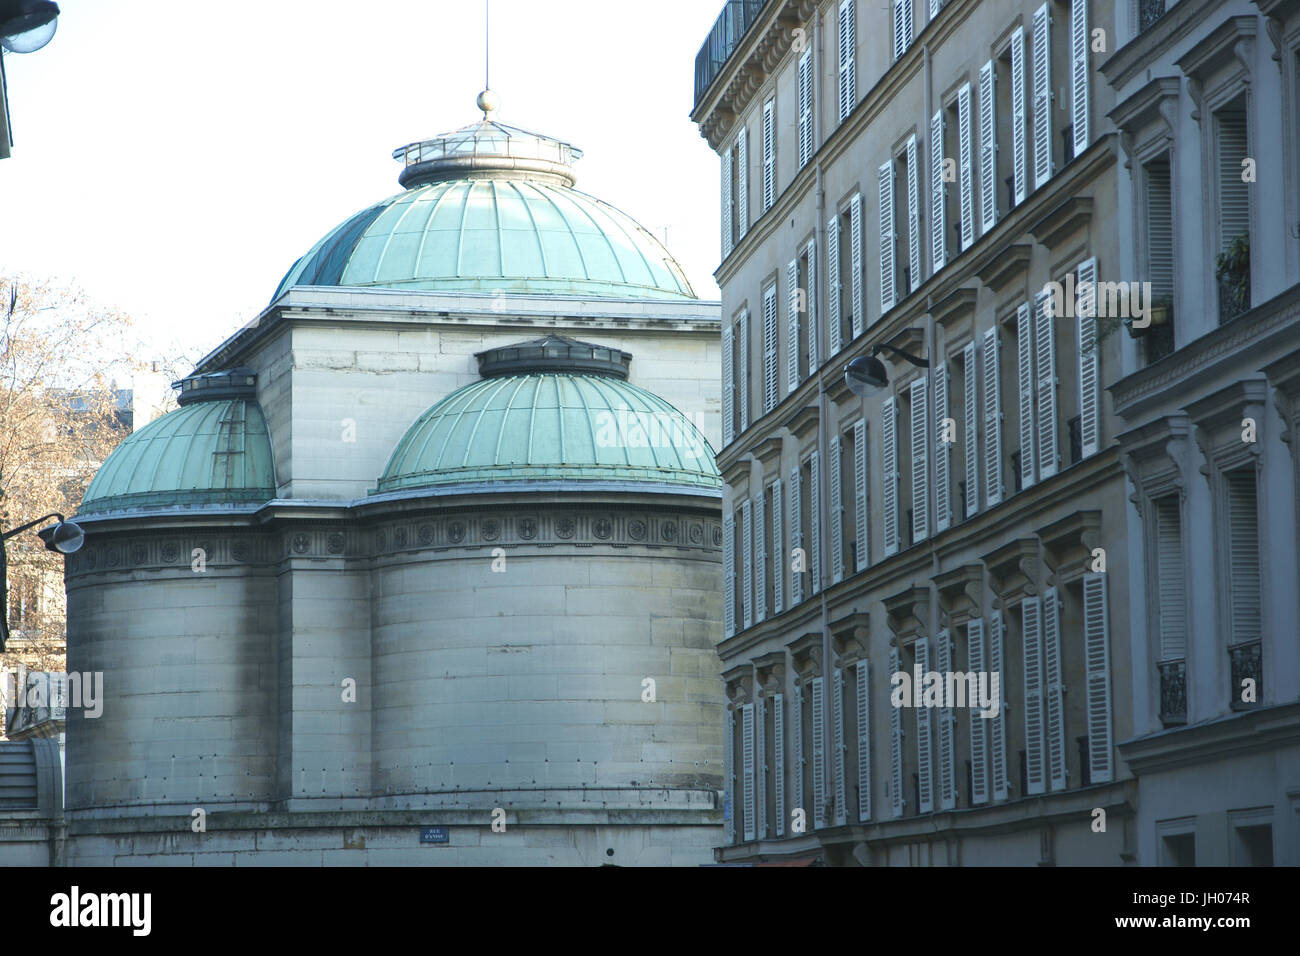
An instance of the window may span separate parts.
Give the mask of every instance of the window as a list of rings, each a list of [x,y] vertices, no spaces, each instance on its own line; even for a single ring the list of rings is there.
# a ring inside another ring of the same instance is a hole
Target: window
[[[722,398],[723,438],[724,444],[731,444],[749,425],[749,397],[748,364],[749,360],[748,309],[742,309],[734,323],[723,331],[723,393]]]
[[[831,355],[835,354],[863,332],[863,267],[862,200],[860,195],[854,195],[848,206],[827,222],[830,269],[830,309],[828,319]]]
[[[738,586],[737,557],[743,553],[740,538],[740,522],[735,511],[724,515],[724,631],[728,637],[736,633],[738,622],[742,620],[743,610],[740,602],[741,590]]]
[[[1137,8],[1138,26],[1138,32],[1144,32],[1158,22],[1165,12],[1166,0],[1135,0]]]
[[[1142,339],[1144,361],[1151,364],[1172,353],[1174,346],[1174,293],[1173,212],[1170,158],[1167,152],[1142,165],[1142,183],[1145,202],[1145,277],[1151,285],[1151,299],[1148,303],[1151,324]]]
[[[855,22],[856,16],[854,0],[841,0],[838,13],[838,90],[839,94],[838,111],[839,122],[843,122],[852,111],[856,103],[856,55]]]
[[[1251,825],[1239,825],[1234,827],[1235,844],[1233,848],[1234,866],[1270,867],[1274,865],[1273,848],[1273,836],[1271,823]]]
[[[764,413],[771,412],[777,405],[779,396],[777,340],[777,291],[775,282],[763,292],[763,332],[764,380],[763,384],[764,406]]]
[[[769,211],[776,202],[776,141],[775,118],[775,99],[769,99],[763,107],[762,144],[763,155],[762,178],[763,212]]]
[[[1195,836],[1194,832],[1167,835],[1162,838],[1161,855],[1161,865],[1169,867],[1192,867],[1196,866],[1195,857]]]
[[[792,393],[817,368],[816,343],[816,318],[814,298],[816,279],[814,271],[816,259],[814,242],[810,241],[787,267],[787,389]]]
[[[1245,101],[1244,95],[1214,113],[1217,184],[1216,209],[1218,220],[1217,250],[1220,256],[1216,265],[1220,324],[1228,322],[1250,309],[1250,232],[1249,185],[1243,181],[1243,163],[1249,155]]]
[[[919,286],[921,281],[920,198],[917,137],[913,135],[908,138],[904,151],[893,159],[888,194],[885,172],[881,170],[881,263],[882,315]]]
[[[1253,465],[1226,471],[1223,476],[1223,509],[1226,528],[1226,602],[1231,683],[1231,705],[1233,709],[1247,709],[1256,705],[1263,695],[1261,657],[1262,620],[1261,575],[1256,471]],[[1254,699],[1244,699],[1246,681],[1253,682]]]
[[[1153,546],[1155,560],[1148,565],[1154,573],[1150,585],[1156,616],[1154,631],[1158,638],[1158,665],[1160,689],[1160,719],[1167,726],[1186,723],[1187,716],[1186,636],[1187,630],[1186,578],[1179,493],[1171,493],[1154,499],[1151,503],[1154,520]]]
[[[1028,152],[1026,117],[1025,35],[1022,27],[1016,27],[1007,45],[993,62],[995,157],[996,180],[993,190],[999,211],[1007,211],[1022,202],[1027,194]],[[985,185],[985,196],[990,192],[989,187]]]
[[[812,55],[812,50],[808,49],[799,58],[797,72],[799,118],[798,124],[799,164],[800,170],[809,163],[812,157],[814,144],[813,131],[814,113]]]

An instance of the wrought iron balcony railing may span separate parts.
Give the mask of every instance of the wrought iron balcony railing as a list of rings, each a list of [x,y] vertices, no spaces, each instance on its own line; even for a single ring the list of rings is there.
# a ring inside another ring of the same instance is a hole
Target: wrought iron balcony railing
[[[1139,32],[1144,32],[1161,19],[1166,11],[1166,0],[1139,0]]]
[[[1230,705],[1233,710],[1246,710],[1257,706],[1263,695],[1262,678],[1262,642],[1257,640],[1227,647],[1231,674]],[[1243,700],[1246,689],[1243,685],[1247,679],[1253,680],[1253,694],[1251,700]]]
[[[698,106],[710,87],[756,20],[768,0],[727,0],[706,41],[697,56],[695,74],[695,105]]]
[[[1165,727],[1186,724],[1187,718],[1186,661],[1181,659],[1158,663],[1160,678],[1160,718]]]

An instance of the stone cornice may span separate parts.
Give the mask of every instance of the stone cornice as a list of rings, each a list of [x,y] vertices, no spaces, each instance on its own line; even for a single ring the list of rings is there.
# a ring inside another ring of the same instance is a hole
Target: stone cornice
[[[999,296],[1006,287],[1017,280],[1024,283],[1032,256],[1032,245],[1028,243],[1011,243],[1000,248],[989,248],[985,261],[975,264],[975,273],[982,283]],[[1036,227],[1031,226],[1029,231],[1033,232]]]
[[[822,634],[816,631],[809,631],[787,644],[795,672],[802,682],[823,674],[822,649]]]
[[[1085,196],[1071,196],[1048,211],[1029,227],[1029,232],[1044,246],[1049,249],[1055,248],[1065,239],[1082,229],[1086,229],[1091,222],[1093,207],[1093,198]]]
[[[963,286],[951,290],[940,299],[930,298],[929,311],[935,321],[948,330],[950,325],[959,325],[974,313],[978,297],[978,291],[975,287]]]
[[[1154,124],[1159,123],[1160,127],[1158,134],[1163,142],[1171,144],[1176,136],[1178,101],[1181,89],[1181,82],[1178,77],[1158,77],[1110,111],[1109,116],[1120,132],[1121,141],[1126,157],[1126,168],[1130,168],[1135,158],[1134,153],[1142,132]]]
[[[1101,512],[1097,510],[1075,512],[1038,530],[1037,534],[1042,542],[1048,565],[1052,572],[1052,584],[1059,585],[1069,583],[1081,578],[1087,570],[1093,549],[1099,546],[1101,522]]]
[[[984,566],[978,563],[969,563],[932,577],[937,590],[941,614],[949,627],[960,626],[983,615]]]
[[[1236,756],[1267,750],[1276,751],[1300,741],[1300,703],[1291,703],[1247,711],[1201,723],[1188,725],[1120,742],[1118,749],[1131,770],[1138,775],[1195,764],[1202,765],[1219,757]]]
[[[829,626],[831,635],[833,653],[838,657],[841,666],[846,666],[864,658],[868,655],[870,634],[868,613],[855,611],[831,621]]]
[[[779,462],[783,445],[783,441],[779,435],[773,435],[751,447],[751,452],[763,467],[764,474],[772,473],[772,465],[774,461]]]
[[[1216,71],[1234,58],[1239,62],[1240,71],[1250,74],[1250,48],[1257,32],[1257,18],[1252,15],[1230,17],[1206,36],[1175,63],[1189,79],[1202,83]]]
[[[888,626],[900,644],[920,635],[929,633],[929,602],[930,590],[927,586],[913,585],[893,595],[885,597],[882,602],[885,606]]]
[[[1026,597],[1032,597],[1038,593],[1036,581],[1040,563],[1040,543],[1036,537],[1014,539],[984,556],[984,560],[988,569],[991,588],[998,597],[1000,608],[1010,607]]]
[[[1187,414],[1175,413],[1119,435],[1117,439],[1122,452],[1125,469],[1136,490],[1130,499],[1139,512],[1143,513],[1146,498],[1166,488],[1174,488],[1185,495],[1191,470],[1190,454],[1192,433],[1192,426]]]
[[[797,410],[785,421],[784,426],[801,442],[816,430],[820,413],[817,405],[807,405]]]

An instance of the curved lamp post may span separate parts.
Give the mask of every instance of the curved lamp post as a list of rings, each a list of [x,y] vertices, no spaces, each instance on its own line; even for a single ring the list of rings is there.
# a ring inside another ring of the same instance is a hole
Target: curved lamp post
[[[926,359],[922,358],[890,345],[878,344],[872,347],[868,356],[861,356],[854,359],[845,366],[845,383],[853,394],[861,397],[888,386],[888,375],[884,365],[876,356],[882,351],[887,350],[916,366],[929,369],[931,363]]]
[[[58,518],[57,523],[41,529],[37,534],[44,542],[47,550],[65,555],[75,553],[84,545],[84,532],[75,522],[68,520],[57,511],[0,534],[0,598],[4,603],[0,610],[0,652],[4,651],[9,635],[7,619],[8,604],[7,591],[7,554],[4,545],[5,541],[46,521],[50,518]]]

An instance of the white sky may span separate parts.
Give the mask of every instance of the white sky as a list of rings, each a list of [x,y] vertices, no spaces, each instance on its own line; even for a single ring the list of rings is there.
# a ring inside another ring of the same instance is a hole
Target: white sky
[[[37,54],[5,55],[14,143],[12,158],[0,161],[0,270],[77,281],[94,301],[131,312],[150,341],[180,341],[192,355],[204,353],[262,310],[290,265],[331,228],[372,203],[400,191],[392,149],[478,120],[474,99],[484,83],[482,0],[220,0],[62,0],[56,38]],[[624,210],[668,243],[701,298],[720,297],[712,275],[719,256],[717,160],[691,122],[694,58],[723,0],[492,0],[492,86],[502,97],[500,120],[568,140],[587,154],[577,165],[578,187]]]

